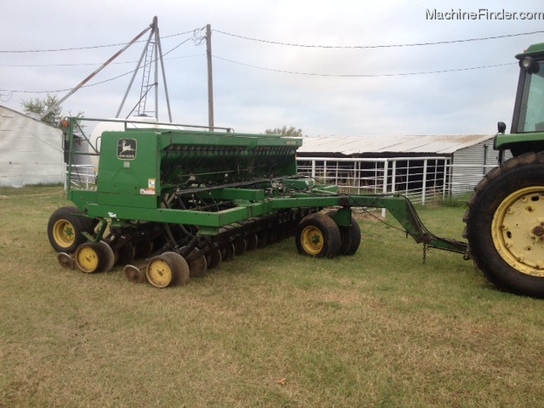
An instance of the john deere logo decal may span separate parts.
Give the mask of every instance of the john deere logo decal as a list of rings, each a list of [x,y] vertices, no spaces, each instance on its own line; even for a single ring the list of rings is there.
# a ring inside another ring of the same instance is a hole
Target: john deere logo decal
[[[117,147],[117,155],[118,159],[125,160],[134,160],[136,157],[136,149],[137,143],[135,139],[119,139]]]

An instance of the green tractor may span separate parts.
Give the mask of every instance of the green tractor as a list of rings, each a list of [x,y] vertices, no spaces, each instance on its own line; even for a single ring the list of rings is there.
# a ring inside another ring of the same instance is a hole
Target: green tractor
[[[494,141],[494,148],[499,151],[500,166],[490,171],[476,187],[473,195],[468,203],[468,209],[464,217],[466,224],[464,235],[468,240],[468,255],[491,282],[502,290],[538,298],[544,298],[544,43],[531,45],[525,52],[516,56],[519,61],[520,73],[510,135],[505,134],[506,126],[503,122],[498,122],[498,133]],[[508,150],[513,157],[505,161],[502,160]]]

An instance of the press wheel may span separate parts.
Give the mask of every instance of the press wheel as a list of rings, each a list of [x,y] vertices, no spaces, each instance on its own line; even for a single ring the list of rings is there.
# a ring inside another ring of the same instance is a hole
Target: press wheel
[[[143,283],[145,280],[145,272],[133,265],[126,265],[123,270],[124,274],[125,274],[126,279],[133,283]]]
[[[75,268],[75,263],[73,258],[68,254],[64,252],[61,252],[57,253],[57,260],[60,265],[64,268],[72,270],[76,269]]]

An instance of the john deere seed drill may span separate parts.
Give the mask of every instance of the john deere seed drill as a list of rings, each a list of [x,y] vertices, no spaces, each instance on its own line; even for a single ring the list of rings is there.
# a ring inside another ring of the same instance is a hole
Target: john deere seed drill
[[[69,160],[68,197],[76,206],[60,208],[51,215],[48,225],[48,236],[62,266],[88,273],[107,271],[118,265],[131,282],[147,282],[158,288],[186,284],[190,277],[198,276],[243,253],[293,236],[298,253],[311,257],[332,257],[356,254],[361,238],[360,228],[352,215],[352,208],[386,208],[416,242],[432,247],[460,253],[473,261],[498,288],[515,293],[544,298],[544,44],[536,44],[518,56],[521,69],[511,135],[504,135],[505,125],[501,123],[494,143],[501,159],[507,150],[513,157],[488,173],[476,188],[465,215],[467,243],[435,237],[423,226],[411,203],[402,196],[348,195],[340,193],[336,186],[322,185],[311,179],[297,175],[296,152],[302,139],[271,135],[239,134],[223,128],[212,132],[203,129],[187,130],[171,124],[119,121],[113,124],[117,131],[105,131],[93,142],[87,138],[78,118],[64,120]],[[76,149],[83,138],[93,147],[87,154],[98,156],[96,176],[91,182],[77,183],[80,171],[73,165],[77,156],[85,155]],[[84,119],[92,123],[98,120]]]

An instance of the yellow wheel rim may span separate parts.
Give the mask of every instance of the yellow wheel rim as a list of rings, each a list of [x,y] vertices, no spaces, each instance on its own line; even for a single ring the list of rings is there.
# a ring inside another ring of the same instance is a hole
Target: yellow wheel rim
[[[95,246],[91,244],[83,244],[77,248],[74,258],[76,264],[81,271],[87,273],[92,273],[97,271],[99,266],[100,259]]]
[[[174,272],[170,264],[164,259],[160,258],[157,258],[150,261],[147,266],[146,271],[146,277],[150,284],[158,288],[164,288],[168,286],[173,282],[174,276]]]
[[[304,251],[308,254],[314,256],[319,254],[323,250],[324,244],[324,238],[323,234],[320,229],[314,226],[309,226],[304,228],[301,234],[301,245]]]
[[[521,189],[511,194],[502,201],[494,215],[491,228],[493,242],[496,249],[505,262],[521,273],[544,278],[544,186],[535,186]]]
[[[74,243],[76,238],[75,229],[69,221],[65,220],[58,220],[53,227],[53,237],[55,241],[59,246],[64,248],[68,248]]]

